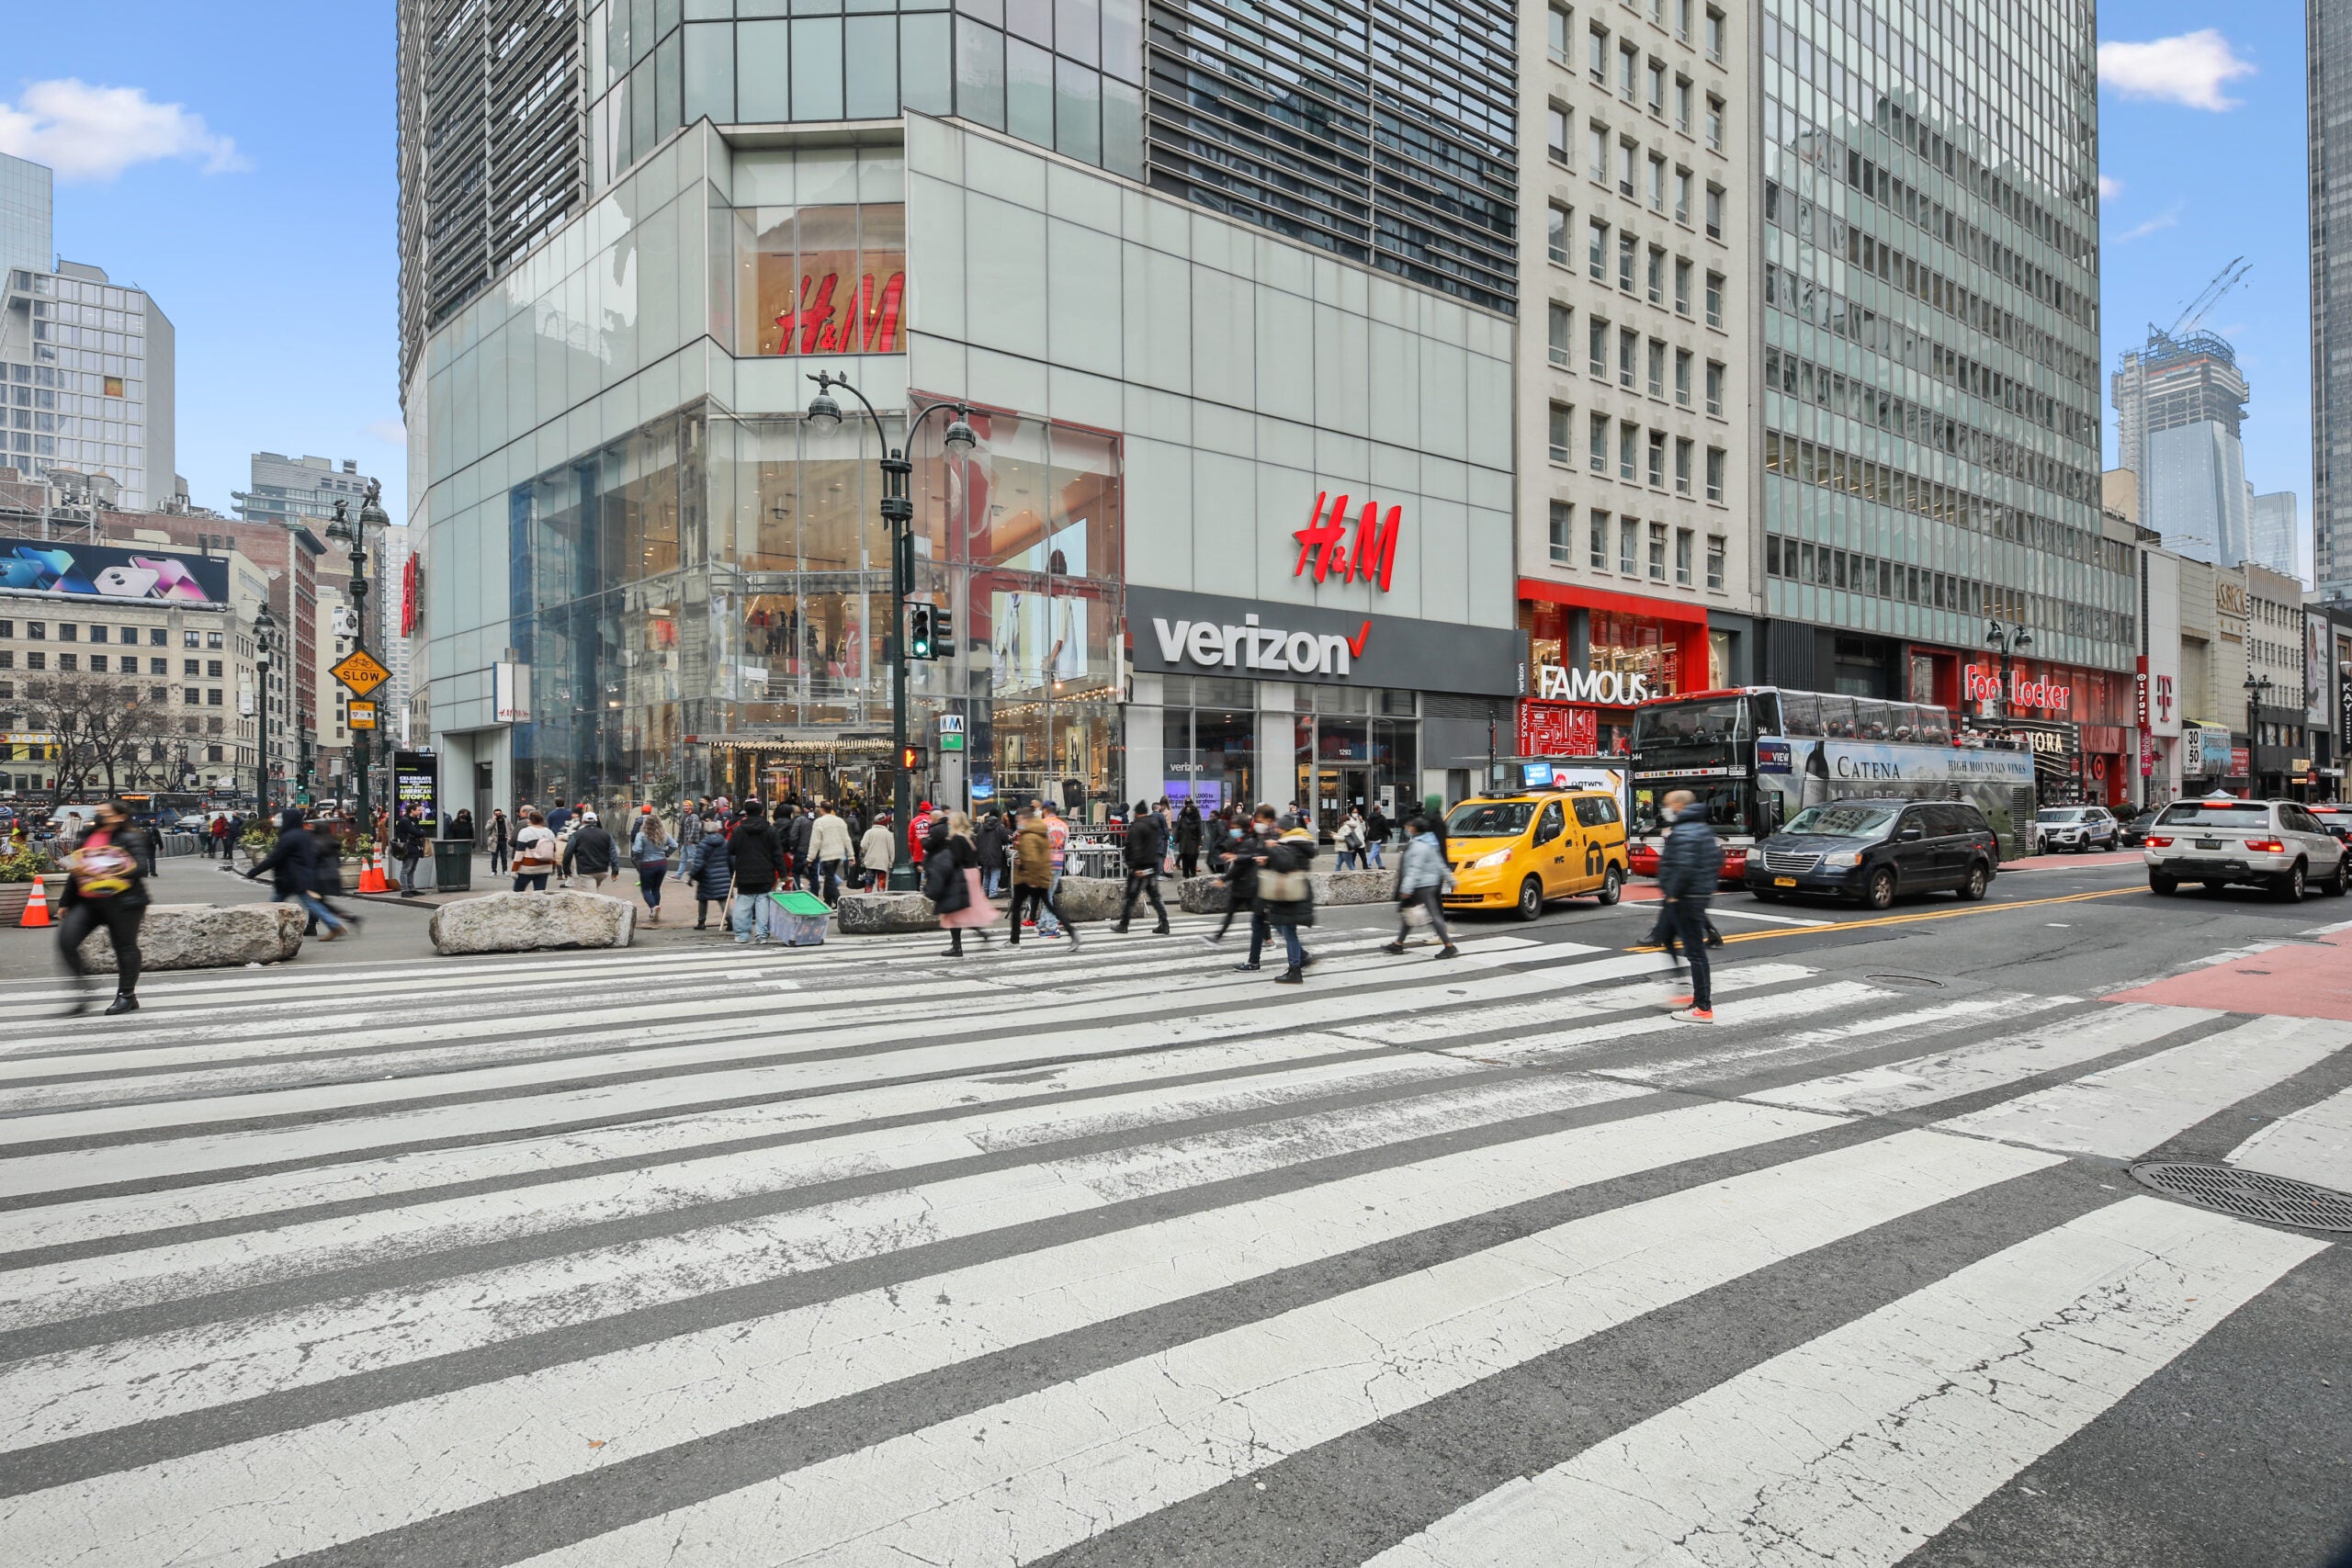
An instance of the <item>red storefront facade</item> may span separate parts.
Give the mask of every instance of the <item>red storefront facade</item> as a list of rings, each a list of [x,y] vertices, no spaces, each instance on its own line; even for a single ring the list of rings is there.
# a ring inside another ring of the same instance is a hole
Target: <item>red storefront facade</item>
[[[1916,643],[1908,648],[1907,699],[1941,705],[1979,728],[2002,717],[2032,722],[2036,750],[2053,753],[2048,760],[2062,762],[2082,800],[2115,807],[2132,799],[2138,767],[2134,677],[2132,673],[2093,670],[2026,656],[2012,656],[2005,670],[1999,654],[1988,649],[1956,649]]]
[[[1530,635],[1529,697],[1520,704],[1517,754],[1532,757],[1611,757],[1630,750],[1633,711],[1643,699],[1712,687],[1716,655],[1703,605],[1521,578],[1519,584],[1521,626]]]

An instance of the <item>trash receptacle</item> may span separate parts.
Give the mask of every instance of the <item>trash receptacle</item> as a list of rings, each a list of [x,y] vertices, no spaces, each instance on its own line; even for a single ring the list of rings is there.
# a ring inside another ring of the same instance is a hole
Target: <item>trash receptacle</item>
[[[438,840],[434,841],[435,873],[435,889],[438,892],[469,891],[471,886],[473,844],[471,840]]]

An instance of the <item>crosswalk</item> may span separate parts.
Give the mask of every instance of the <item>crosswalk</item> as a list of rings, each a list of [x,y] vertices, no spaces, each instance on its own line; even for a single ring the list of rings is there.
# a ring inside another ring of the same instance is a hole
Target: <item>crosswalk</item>
[[[1713,1029],[1668,1020],[1657,957],[1513,935],[1466,938],[1453,961],[1380,951],[1385,932],[1323,931],[1307,986],[1281,988],[1181,933],[944,958],[933,937],[798,951],[718,949],[156,977],[131,1018],[63,1021],[38,986],[0,1001],[0,1532],[11,1567],[215,1563],[1018,1563],[1093,1548],[1098,1561],[1438,1564],[1895,1562],[1994,1496],[2326,1248],[2326,1240],[2148,1196],[2120,1168],[2162,1148],[2352,1190],[2351,1025],[1951,982],[1928,987],[1768,957],[1720,965]],[[1658,1335],[1748,1293],[1845,1280],[1835,1314],[1691,1348],[1690,1382],[1571,1432],[1508,1417],[1634,1334]],[[1499,1451],[1365,1499],[1317,1483],[1337,1467],[1378,1472],[1397,1443],[1491,1430]],[[2256,1125],[2232,1114],[2255,1096],[2283,1111]],[[1862,1263],[1907,1247],[1896,1277]]]

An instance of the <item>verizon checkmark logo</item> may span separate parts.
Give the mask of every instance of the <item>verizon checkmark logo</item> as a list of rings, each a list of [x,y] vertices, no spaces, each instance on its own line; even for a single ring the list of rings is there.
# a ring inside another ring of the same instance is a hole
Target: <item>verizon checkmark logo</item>
[[[1361,659],[1364,653],[1372,628],[1372,623],[1367,619],[1363,622],[1362,629],[1357,635],[1347,639],[1351,658]]]

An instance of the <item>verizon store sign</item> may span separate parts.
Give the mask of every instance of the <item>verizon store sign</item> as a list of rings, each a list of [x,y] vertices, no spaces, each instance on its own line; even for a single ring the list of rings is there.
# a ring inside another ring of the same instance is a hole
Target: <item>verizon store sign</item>
[[[1127,639],[1134,668],[1141,671],[1344,684],[1516,697],[1524,694],[1526,637],[1517,630],[1441,624],[1403,617],[1132,586],[1125,592]]]

